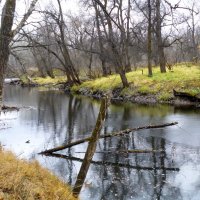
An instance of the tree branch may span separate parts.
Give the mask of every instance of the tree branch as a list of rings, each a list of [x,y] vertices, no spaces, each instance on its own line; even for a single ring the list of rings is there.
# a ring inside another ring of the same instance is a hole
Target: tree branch
[[[179,123],[177,122],[174,122],[170,123],[155,125],[151,125],[145,126],[134,128],[122,130],[118,132],[110,133],[111,134],[102,135],[98,138],[100,139],[109,137],[120,136],[125,135],[135,131],[147,129],[151,129],[162,128],[169,126],[177,125]],[[39,154],[43,154],[56,152],[64,149],[69,148],[76,145],[81,144],[85,142],[87,142],[91,140],[91,137],[88,137],[83,139],[75,141],[71,143],[54,148],[50,149],[44,151],[39,153]]]
[[[32,1],[28,10],[27,13],[25,13],[22,19],[18,25],[12,32],[12,36],[15,37],[16,34],[20,32],[19,31],[25,26],[25,23],[34,10],[36,4],[38,0],[32,0]]]

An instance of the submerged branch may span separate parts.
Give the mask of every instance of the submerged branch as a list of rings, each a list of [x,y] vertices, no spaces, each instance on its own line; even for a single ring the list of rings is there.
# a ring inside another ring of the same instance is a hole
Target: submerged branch
[[[161,166],[153,167],[139,166],[141,165],[134,166],[127,163],[116,163],[105,161],[91,161],[91,164],[100,165],[105,165],[110,166],[128,168],[128,169],[145,170],[149,171],[156,170],[163,170],[163,169],[167,171],[178,171],[181,169],[174,167],[164,167],[164,168]],[[46,153],[48,154],[44,154],[47,156],[59,158],[63,158],[63,159],[75,161],[79,162],[83,162],[83,159],[71,156],[63,155],[64,154],[52,153]]]
[[[116,154],[131,153],[136,153],[134,154],[141,153],[161,153],[165,151],[163,150],[157,150],[149,149],[151,150],[147,149],[134,149],[130,150],[124,150],[110,151],[99,151],[94,153],[98,153],[102,154],[100,153],[104,154],[102,153]],[[74,152],[77,153],[86,153],[84,152]]]
[[[156,125],[150,125],[134,128],[122,130],[118,132],[110,133],[112,134],[101,135],[99,138],[99,139],[104,138],[117,136],[121,136],[127,134],[128,134],[135,131],[147,129],[153,129],[162,128],[170,126],[176,125],[179,123],[177,122],[173,122],[171,123],[162,124]],[[55,152],[69,148],[76,145],[81,144],[85,142],[89,142],[92,138],[90,137],[86,137],[88,138],[81,139],[68,144],[57,147],[40,152],[40,154],[52,153]]]

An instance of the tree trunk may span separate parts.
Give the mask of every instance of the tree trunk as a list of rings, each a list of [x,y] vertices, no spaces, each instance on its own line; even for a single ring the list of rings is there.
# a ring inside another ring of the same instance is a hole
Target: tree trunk
[[[120,72],[119,72],[121,80],[122,80],[123,87],[126,88],[124,87],[129,87],[129,84],[124,70],[120,69]]]
[[[103,40],[102,33],[100,29],[100,22],[99,18],[100,16],[100,12],[97,7],[97,3],[95,2],[93,2],[93,4],[95,11],[95,15],[97,28],[98,38],[100,53],[100,58],[102,65],[102,70],[103,76],[107,76],[108,74],[106,67],[105,56],[103,44]]]
[[[158,49],[158,53],[159,59],[160,69],[161,73],[165,73],[166,71],[166,64],[164,52],[164,48],[162,38],[161,26],[162,24],[161,13],[160,8],[161,0],[156,0],[156,33]]]
[[[2,106],[3,89],[3,85],[5,72],[7,68],[7,64],[9,59],[10,49],[9,50],[9,45],[12,39],[20,30],[24,25],[26,21],[31,14],[37,2],[37,0],[33,0],[27,12],[28,13],[25,13],[22,19],[14,31],[12,31],[12,29],[14,18],[16,4],[16,0],[6,0],[2,11],[1,18],[0,38],[0,111]]]
[[[64,24],[64,19],[61,5],[60,0],[57,0],[59,8],[59,14],[60,19],[56,20],[59,27],[60,35],[61,42],[60,40],[59,43],[59,44],[62,49],[63,59],[64,57],[66,73],[69,75],[67,76],[71,76],[71,81],[72,79],[73,83],[80,84],[81,82],[79,78],[78,74],[70,57],[69,51],[66,45],[65,37]]]
[[[126,34],[125,45],[126,59],[126,63],[125,68],[126,72],[130,72],[131,70],[131,65],[129,51],[130,34],[130,30],[129,32],[130,26],[130,16],[131,4],[130,0],[128,0],[128,4],[127,19]]]
[[[125,65],[123,65],[123,53],[119,51],[116,45],[115,37],[114,36],[112,22],[117,23],[111,18],[106,9],[107,9],[107,1],[105,1],[105,4],[102,4],[99,0],[95,0],[95,5],[99,5],[104,13],[108,29],[108,32],[105,32],[105,34],[107,38],[108,43],[111,51],[111,58],[115,68],[116,72],[119,73],[123,86],[124,87],[129,87],[129,85],[125,72]],[[105,24],[105,19],[103,23]],[[119,25],[118,26],[119,28]]]
[[[12,38],[12,34],[11,33],[14,17],[15,10],[16,0],[7,0],[3,8],[1,21],[0,36],[0,111],[2,106],[3,90],[4,76],[6,68],[7,68],[7,64],[9,57],[9,45]]]
[[[6,62],[3,58],[3,55],[1,55],[2,53],[0,49],[0,111],[1,111],[3,104],[3,90],[4,76],[4,69],[5,69],[7,65],[7,60]]]
[[[148,39],[148,45],[147,43],[148,49],[148,76],[150,76],[151,78],[152,74],[152,29],[151,10],[152,9],[151,6],[151,0],[148,0],[148,37],[147,41]]]
[[[94,22],[93,26],[91,40],[90,49],[90,53],[89,57],[90,55],[89,60],[88,71],[88,75],[90,79],[92,75],[92,69],[93,55],[92,51],[93,47],[94,40],[94,36],[95,22]]]

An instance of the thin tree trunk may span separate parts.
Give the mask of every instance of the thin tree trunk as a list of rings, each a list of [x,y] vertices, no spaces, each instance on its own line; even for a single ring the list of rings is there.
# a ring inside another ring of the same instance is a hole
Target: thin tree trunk
[[[150,76],[154,75],[152,73],[152,27],[151,12],[151,0],[148,0],[148,45],[147,43],[148,49],[148,76],[152,77]]]
[[[100,51],[100,58],[102,65],[102,70],[103,76],[107,76],[108,74],[106,67],[105,57],[105,53],[104,50],[105,52],[103,45],[103,39],[102,34],[100,28],[100,22],[99,18],[100,16],[100,12],[97,7],[97,4],[94,0],[93,5],[95,9],[96,24],[97,26],[98,39]]]
[[[106,34],[107,39],[109,43],[110,48],[112,56],[112,61],[114,65],[116,72],[119,73],[123,86],[124,87],[129,87],[129,84],[126,75],[125,71],[125,67],[122,60],[123,59],[123,55],[121,53],[120,54],[116,45],[116,40],[115,42],[114,36],[112,24],[112,22],[119,27],[121,31],[121,27],[111,18],[106,9],[107,7],[107,1],[105,1],[105,5],[102,4],[99,0],[95,0],[96,4],[98,4],[101,8],[104,13],[106,20],[108,28],[108,34]]]
[[[66,73],[68,73],[68,76],[71,76],[71,81],[72,79],[73,83],[80,84],[81,82],[79,78],[78,74],[70,57],[68,48],[67,48],[65,39],[64,22],[63,14],[61,5],[60,0],[57,0],[59,8],[60,15],[60,19],[58,23],[57,21],[59,27],[61,40],[61,44],[60,44],[62,48],[62,51],[61,51],[63,55],[64,60],[65,60],[66,68],[66,70],[67,68]]]
[[[130,14],[131,4],[130,0],[128,0],[128,4],[127,19],[127,25],[126,29],[127,27],[126,33],[127,31],[125,44],[126,58],[126,64],[125,66],[126,72],[130,72],[131,70],[131,66],[130,59],[129,50],[130,34],[130,30],[129,32],[130,26]]]
[[[162,38],[161,26],[162,24],[161,13],[160,8],[161,0],[156,0],[156,33],[158,49],[158,53],[159,59],[160,69],[161,73],[165,73],[166,71],[166,63],[165,59],[164,48]]]

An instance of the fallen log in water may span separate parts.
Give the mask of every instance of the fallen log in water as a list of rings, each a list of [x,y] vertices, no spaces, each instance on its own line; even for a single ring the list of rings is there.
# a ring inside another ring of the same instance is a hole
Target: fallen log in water
[[[149,129],[153,129],[162,128],[170,126],[176,125],[179,123],[177,122],[174,122],[170,123],[154,125],[150,125],[139,127],[128,129],[122,130],[118,132],[116,132],[109,134],[104,135],[100,135],[99,139],[105,138],[109,137],[120,136],[131,133],[132,132],[140,130]],[[87,138],[82,139],[72,142],[68,144],[57,147],[40,152],[39,154],[42,154],[51,153],[66,149],[79,144],[90,141],[92,139],[91,137],[87,137]]]
[[[97,120],[96,119],[96,124],[93,131],[92,132],[88,145],[85,155],[85,156],[80,169],[72,192],[75,197],[78,197],[84,183],[88,170],[94,154],[96,150],[97,142],[100,136],[101,129],[105,120],[107,110],[109,102],[109,98],[107,97],[103,99],[102,99],[100,108]]]

